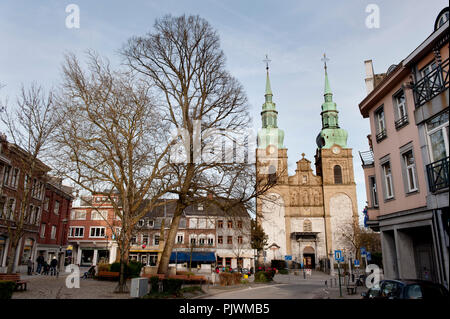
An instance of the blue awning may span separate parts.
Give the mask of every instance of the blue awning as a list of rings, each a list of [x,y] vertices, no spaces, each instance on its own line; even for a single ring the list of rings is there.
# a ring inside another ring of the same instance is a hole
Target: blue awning
[[[208,263],[217,261],[216,260],[215,253],[213,252],[193,252],[192,255],[192,261],[195,262],[203,262]],[[170,263],[180,263],[189,262],[191,257],[191,253],[187,252],[172,252],[170,258]]]

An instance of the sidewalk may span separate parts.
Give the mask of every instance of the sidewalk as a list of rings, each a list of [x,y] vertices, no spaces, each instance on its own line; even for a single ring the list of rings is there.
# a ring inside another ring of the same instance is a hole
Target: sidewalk
[[[320,293],[316,295],[313,299],[361,299],[361,292],[366,291],[365,287],[358,287],[357,290],[356,294],[350,295],[347,293],[347,289],[343,285],[342,288],[342,297],[340,296],[340,292],[339,287],[328,288],[324,288]]]
[[[67,288],[65,283],[68,273],[60,273],[58,277],[54,276],[36,275],[31,276],[25,275],[21,275],[21,278],[28,281],[27,290],[25,291],[18,291],[13,293],[12,299],[129,299],[131,294],[117,294],[113,292],[118,282],[106,281],[101,281],[90,279],[80,279],[80,288]],[[126,285],[131,288],[131,283],[129,280]]]

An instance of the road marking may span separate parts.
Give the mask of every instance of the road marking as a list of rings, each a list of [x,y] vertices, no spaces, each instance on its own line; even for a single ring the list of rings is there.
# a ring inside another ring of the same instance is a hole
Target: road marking
[[[287,285],[289,284],[278,284],[274,285],[267,285],[259,287],[253,288],[254,287],[250,287],[247,289],[252,289],[254,290],[264,288],[273,287],[278,286]]]

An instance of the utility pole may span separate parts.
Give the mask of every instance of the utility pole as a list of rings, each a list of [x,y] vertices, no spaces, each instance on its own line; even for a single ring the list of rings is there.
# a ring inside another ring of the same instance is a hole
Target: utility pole
[[[340,297],[342,297],[342,292],[341,283],[340,268],[340,263],[338,260],[338,275],[339,283]]]
[[[349,283],[352,277],[352,253],[350,250],[349,255]]]

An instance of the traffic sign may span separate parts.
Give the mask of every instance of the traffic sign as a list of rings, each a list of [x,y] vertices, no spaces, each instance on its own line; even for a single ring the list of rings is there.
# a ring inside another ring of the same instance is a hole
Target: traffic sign
[[[369,262],[371,259],[371,253],[370,252],[366,252],[366,257]]]
[[[362,247],[360,248],[361,252],[361,256],[362,256],[366,255],[366,251],[365,247]]]
[[[356,267],[360,267],[360,263],[358,259],[355,259],[354,262],[354,266]]]
[[[335,260],[338,262],[343,262],[344,260],[344,258],[341,250],[335,250]]]
[[[292,259],[292,255],[285,255],[285,260],[287,261],[291,261]]]

